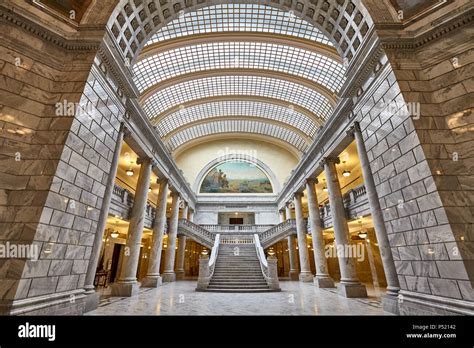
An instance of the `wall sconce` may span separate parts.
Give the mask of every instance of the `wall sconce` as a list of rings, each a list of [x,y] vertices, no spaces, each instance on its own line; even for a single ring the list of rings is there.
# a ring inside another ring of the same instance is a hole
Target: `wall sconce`
[[[322,189],[323,192],[328,192],[328,190],[326,186],[325,185]]]
[[[126,170],[126,175],[131,177],[132,175],[133,177],[134,173],[133,169],[130,168]]]
[[[121,234],[116,230],[115,230],[111,232],[110,236],[115,239],[116,238]]]
[[[347,170],[345,170],[342,172],[342,176],[345,177],[349,177],[351,175],[351,171]]]
[[[367,236],[368,235],[366,231],[360,231],[358,234],[359,237],[363,239],[365,239]]]

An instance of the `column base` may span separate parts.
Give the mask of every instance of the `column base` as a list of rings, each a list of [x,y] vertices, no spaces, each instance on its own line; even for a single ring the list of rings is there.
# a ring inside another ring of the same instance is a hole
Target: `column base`
[[[176,281],[176,274],[173,272],[166,272],[162,274],[162,281],[165,282],[172,282]]]
[[[335,288],[335,285],[333,279],[329,277],[319,277],[315,276],[313,279],[313,282],[316,287],[321,288]]]
[[[383,295],[381,299],[382,305],[382,309],[386,312],[391,313],[397,315],[401,314],[400,313],[398,302],[398,297],[390,295]]]
[[[85,307],[84,312],[89,312],[94,310],[98,308],[99,307],[100,299],[100,295],[98,292],[94,291],[95,292],[86,293],[85,303]]]
[[[139,286],[137,281],[128,283],[122,283],[120,282],[112,284],[112,289],[111,294],[114,296],[125,297],[129,297],[134,296],[139,294]]]
[[[310,272],[301,272],[299,275],[299,281],[304,282],[312,282],[313,280],[313,274]]]
[[[297,271],[289,271],[289,276],[290,280],[299,280],[299,276]]]
[[[156,288],[162,285],[162,280],[161,276],[149,276],[142,279],[141,283],[141,287],[152,288]]]
[[[337,287],[337,290],[338,294],[347,298],[364,298],[368,297],[367,292],[365,286],[359,283],[339,283]]]
[[[185,271],[183,270],[178,270],[175,272],[176,276],[176,280],[183,280],[185,275]]]

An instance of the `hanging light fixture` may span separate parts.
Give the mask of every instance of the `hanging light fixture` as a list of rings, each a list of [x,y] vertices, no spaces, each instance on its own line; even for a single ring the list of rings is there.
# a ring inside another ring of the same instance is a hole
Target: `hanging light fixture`
[[[110,235],[113,239],[117,238],[120,234],[118,230],[118,222],[120,221],[116,220],[115,223],[115,229],[111,231]]]
[[[134,174],[134,173],[133,169],[130,168],[126,170],[126,175],[129,176],[133,176]]]

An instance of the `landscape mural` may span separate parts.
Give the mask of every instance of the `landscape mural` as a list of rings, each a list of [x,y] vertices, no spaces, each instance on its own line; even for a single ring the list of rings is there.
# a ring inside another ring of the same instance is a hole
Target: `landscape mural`
[[[242,161],[230,161],[218,165],[209,171],[201,184],[200,193],[273,193],[271,182],[263,171],[256,166],[254,164]]]

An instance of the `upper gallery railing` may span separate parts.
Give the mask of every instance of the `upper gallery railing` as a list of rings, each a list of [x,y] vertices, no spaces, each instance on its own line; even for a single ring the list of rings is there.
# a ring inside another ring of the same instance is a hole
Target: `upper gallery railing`
[[[240,234],[244,234],[247,233],[251,234],[263,232],[269,229],[275,225],[263,224],[265,225],[249,224],[236,225],[220,224],[204,224],[200,226],[211,232],[217,233],[236,232]]]

